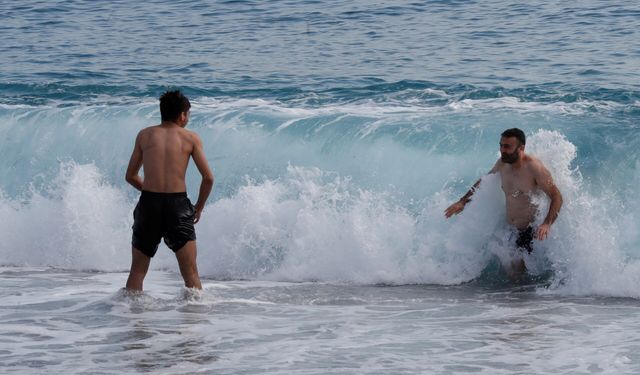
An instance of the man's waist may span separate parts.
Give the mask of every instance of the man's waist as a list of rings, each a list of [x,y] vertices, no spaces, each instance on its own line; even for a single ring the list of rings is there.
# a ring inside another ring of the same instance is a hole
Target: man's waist
[[[187,193],[185,192],[157,192],[145,190],[141,190],[141,197],[163,197],[170,198],[187,197]]]

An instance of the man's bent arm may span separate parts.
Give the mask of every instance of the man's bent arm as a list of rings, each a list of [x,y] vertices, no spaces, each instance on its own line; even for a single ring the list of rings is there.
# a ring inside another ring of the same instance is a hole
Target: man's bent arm
[[[542,224],[537,228],[536,237],[540,240],[544,240],[548,235],[551,225],[556,221],[563,203],[562,195],[555,184],[551,175],[547,169],[540,163],[540,164],[536,166],[536,182],[540,187],[550,198],[550,203],[549,210]]]
[[[198,199],[195,205],[197,210],[202,210],[209,196],[212,189],[214,182],[214,178],[212,173],[211,176],[207,177],[203,176],[200,186],[199,192]]]
[[[198,170],[202,177],[199,192],[198,199],[195,205],[196,209],[196,217],[195,222],[199,222],[200,215],[211,192],[214,182],[214,176],[208,165],[200,137],[194,133],[194,147],[192,156]]]
[[[141,191],[143,187],[143,180],[138,174],[143,162],[143,155],[139,140],[140,136],[140,132],[136,138],[134,147],[125,176],[126,181],[139,191]]]
[[[558,188],[554,185],[550,192],[546,192],[549,196],[551,201],[548,214],[544,220],[543,224],[547,224],[549,225],[553,224],[556,220],[559,214],[561,207],[563,203],[563,199],[561,194]]]

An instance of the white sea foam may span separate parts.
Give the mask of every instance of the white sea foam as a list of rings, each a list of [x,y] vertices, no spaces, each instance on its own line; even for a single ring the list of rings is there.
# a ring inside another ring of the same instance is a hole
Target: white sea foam
[[[12,200],[4,196],[0,203],[1,216],[7,219],[2,229],[4,240],[2,250],[3,264],[43,266],[48,266],[75,269],[88,269],[111,270],[124,268],[128,262],[122,251],[127,243],[125,235],[131,224],[129,209],[124,195],[121,191],[102,182],[102,177],[94,165],[78,165],[70,163],[61,165],[59,175],[46,192],[34,192],[23,200]]]
[[[548,131],[539,131],[528,143],[530,152],[536,155],[548,166],[563,194],[564,204],[557,223],[553,226],[553,230],[550,240],[536,244],[545,249],[556,273],[556,281],[560,291],[578,294],[591,293],[607,295],[638,296],[637,290],[640,285],[640,260],[637,256],[638,251],[637,230],[626,230],[631,222],[637,222],[638,212],[637,207],[630,210],[624,210],[624,206],[615,196],[607,193],[601,197],[595,197],[586,190],[582,177],[571,165],[576,153],[576,148],[559,133]],[[543,205],[538,220],[542,220],[547,206]],[[627,215],[619,215],[623,210]]]

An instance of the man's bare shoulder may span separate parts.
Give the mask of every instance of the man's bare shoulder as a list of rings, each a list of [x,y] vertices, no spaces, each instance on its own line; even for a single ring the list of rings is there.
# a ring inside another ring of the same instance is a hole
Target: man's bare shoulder
[[[144,128],[139,131],[138,136],[142,136],[151,134],[156,131],[157,131],[160,126],[161,125],[153,125]]]
[[[147,138],[150,133],[149,131],[149,127],[147,127],[142,129],[138,132],[138,133],[136,137],[136,142],[138,143],[143,141]]]
[[[173,129],[175,135],[179,137],[182,141],[186,141],[188,143],[193,143],[194,135],[193,137],[193,132],[184,128],[175,128],[177,129]]]
[[[499,157],[491,170],[490,170],[489,174],[498,173],[500,173],[504,168],[506,164],[507,163],[502,162],[500,158]]]
[[[199,135],[194,131],[182,128],[181,130],[181,134],[191,142],[194,144],[199,144],[197,143],[201,142]]]
[[[535,157],[529,155],[529,160],[527,164],[527,168],[529,172],[538,183],[540,183],[548,181],[552,181],[551,173],[543,163],[542,161]]]
[[[546,171],[546,167],[544,165],[541,160],[540,160],[534,156],[528,155],[526,155],[526,157],[525,162],[528,168],[534,171]]]

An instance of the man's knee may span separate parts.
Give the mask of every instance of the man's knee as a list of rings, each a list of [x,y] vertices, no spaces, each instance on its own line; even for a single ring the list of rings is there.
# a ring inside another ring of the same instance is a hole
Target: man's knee
[[[188,259],[192,258],[195,259],[197,252],[196,242],[194,241],[187,241],[181,248],[176,251],[175,252],[176,257],[179,259]]]
[[[140,250],[132,246],[132,262],[131,271],[138,273],[146,273],[149,267],[150,262],[151,258],[149,257]]]
[[[195,241],[189,241],[181,248],[175,252],[176,257],[181,267],[185,266],[186,267],[190,267],[195,268],[197,255],[197,250]]]

